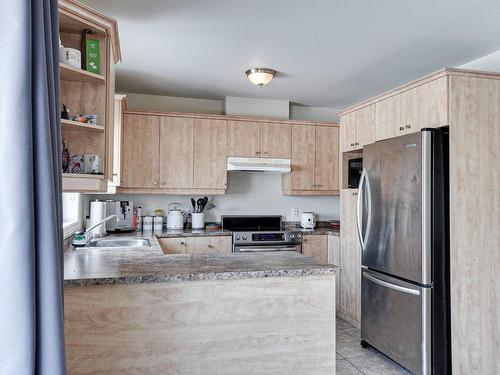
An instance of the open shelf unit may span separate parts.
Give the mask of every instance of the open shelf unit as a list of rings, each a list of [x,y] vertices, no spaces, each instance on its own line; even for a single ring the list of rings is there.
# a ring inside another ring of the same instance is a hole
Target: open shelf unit
[[[70,120],[65,119],[61,119],[61,125],[63,130],[87,131],[94,132],[102,132],[106,131],[104,126],[88,124]]]
[[[82,69],[75,68],[66,64],[60,63],[60,74],[61,80],[75,81],[80,82],[84,82],[105,84],[106,80],[104,76],[89,72]]]
[[[62,109],[65,104],[70,116],[83,114],[96,115],[98,125],[87,124],[69,120],[61,119],[61,136],[66,145],[70,155],[97,155],[100,159],[104,175],[63,173],[63,191],[99,192],[106,191],[110,165],[112,165],[112,146],[114,105],[114,75],[113,64],[119,62],[120,56],[117,24],[115,20],[75,0],[58,0],[59,24],[59,34],[61,43],[64,47],[76,49],[82,53],[82,62],[84,52],[83,47],[86,33],[90,33],[94,39],[99,40],[100,56],[99,74],[91,72],[60,63],[60,104]]]

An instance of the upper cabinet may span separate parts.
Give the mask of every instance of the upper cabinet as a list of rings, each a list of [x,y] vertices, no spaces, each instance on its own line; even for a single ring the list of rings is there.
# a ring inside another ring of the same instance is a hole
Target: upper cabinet
[[[159,164],[160,153],[159,149],[160,121],[160,116],[138,115],[126,114],[124,118],[122,132],[122,141],[121,186],[129,188],[157,188],[159,183]]]
[[[75,1],[58,0],[59,34],[62,45],[66,48],[73,48],[82,52],[82,61],[86,61],[84,47],[86,39],[96,41],[94,45],[99,58],[94,66],[74,66],[59,62],[60,74],[60,104],[68,109],[67,116],[61,119],[61,135],[70,155],[75,155],[72,159],[80,158],[79,166],[73,163],[63,167],[62,191],[89,192],[106,192],[108,181],[113,181],[114,133],[114,64],[119,63],[121,59],[118,38],[117,21]],[[82,113],[95,116],[91,121],[72,118]]]
[[[195,119],[194,148],[194,188],[203,189],[226,189],[227,185],[227,163],[228,125],[226,120],[212,119]]]
[[[288,123],[229,120],[228,123],[228,156],[243,157],[283,158],[290,158],[291,152],[291,125]]]
[[[292,142],[292,154],[291,161],[292,169],[291,173],[282,175],[282,187],[284,195],[337,195],[339,188],[339,173],[338,168],[339,164],[338,160],[339,152],[339,131],[338,126],[327,126],[304,124],[293,124],[291,134]]]
[[[448,105],[447,76],[442,77],[414,87],[375,103],[375,139],[376,141],[418,131],[426,127],[437,127],[449,125],[448,116]]]
[[[414,82],[361,104],[340,114],[341,132],[341,152],[349,152],[363,149],[364,145],[378,141],[418,131],[426,127],[439,127],[449,125],[448,112],[449,103],[448,86],[448,75],[444,71]]]
[[[374,134],[375,116],[374,105],[369,105],[340,117],[341,133],[341,151],[343,152],[361,149],[365,145],[374,142]]]

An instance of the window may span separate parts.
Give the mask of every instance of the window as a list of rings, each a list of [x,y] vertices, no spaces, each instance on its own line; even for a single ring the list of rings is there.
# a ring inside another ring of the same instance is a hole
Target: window
[[[62,193],[63,213],[63,223],[64,239],[70,236],[80,229],[82,225],[81,197],[80,193]]]

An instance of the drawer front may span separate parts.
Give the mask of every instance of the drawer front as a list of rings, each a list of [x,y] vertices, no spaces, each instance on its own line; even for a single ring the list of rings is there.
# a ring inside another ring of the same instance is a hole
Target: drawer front
[[[172,238],[158,238],[158,240],[164,254],[185,254],[186,252],[186,238],[184,237],[176,237]]]
[[[209,237],[188,237],[186,240],[186,254],[230,254],[232,250],[232,236],[211,236]]]

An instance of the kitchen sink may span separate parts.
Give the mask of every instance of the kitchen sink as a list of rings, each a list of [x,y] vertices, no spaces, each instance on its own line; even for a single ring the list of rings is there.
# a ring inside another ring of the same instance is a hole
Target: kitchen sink
[[[149,239],[141,238],[109,238],[107,239],[95,239],[91,240],[87,246],[92,247],[147,247],[151,246]]]

